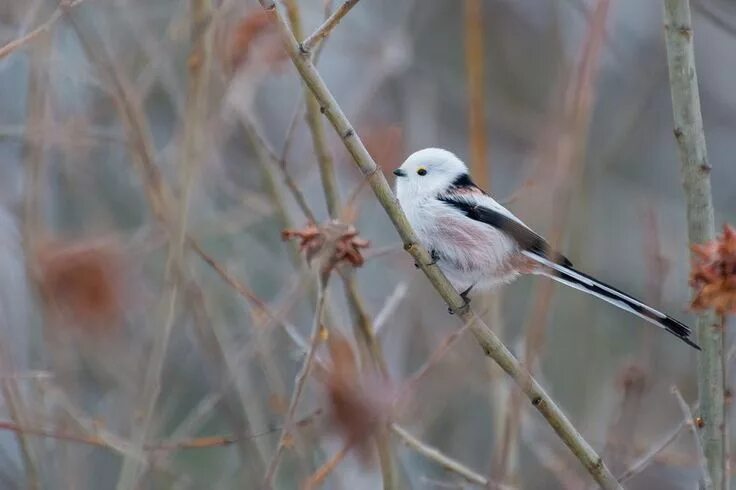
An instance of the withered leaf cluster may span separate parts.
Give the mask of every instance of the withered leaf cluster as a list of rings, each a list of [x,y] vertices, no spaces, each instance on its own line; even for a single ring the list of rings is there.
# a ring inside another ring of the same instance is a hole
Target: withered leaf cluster
[[[298,239],[300,251],[305,254],[308,263],[319,256],[321,272],[328,272],[342,263],[347,263],[354,267],[361,267],[365,260],[360,250],[369,247],[370,243],[366,240],[361,238],[356,228],[352,225],[333,220],[321,225],[310,224],[299,230],[284,229],[281,236],[285,240]]]
[[[725,224],[723,234],[713,241],[705,244],[693,246],[694,258],[690,281],[691,286],[696,290],[692,302],[692,308],[696,310],[714,309],[720,315],[736,313],[736,229]]]

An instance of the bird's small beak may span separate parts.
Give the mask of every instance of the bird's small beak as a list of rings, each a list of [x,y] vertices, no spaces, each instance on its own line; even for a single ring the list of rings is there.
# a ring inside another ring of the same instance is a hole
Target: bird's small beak
[[[407,174],[403,169],[399,168],[398,168],[393,171],[394,172],[392,173],[398,177],[403,177],[407,176]]]

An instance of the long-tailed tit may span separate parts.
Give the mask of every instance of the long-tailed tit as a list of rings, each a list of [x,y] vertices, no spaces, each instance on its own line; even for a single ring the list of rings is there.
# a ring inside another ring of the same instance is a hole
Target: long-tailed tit
[[[521,274],[529,273],[542,275],[599,298],[658,326],[676,336],[692,347],[700,349],[690,338],[691,330],[688,326],[621,291],[575,269],[567,258],[554,252],[543,238],[535,233],[514,215],[473,183],[463,162],[451,152],[441,149],[429,148],[415,152],[395,171],[397,196],[422,245],[430,251],[433,259],[466,301],[468,294],[473,287],[486,289],[512,281]]]

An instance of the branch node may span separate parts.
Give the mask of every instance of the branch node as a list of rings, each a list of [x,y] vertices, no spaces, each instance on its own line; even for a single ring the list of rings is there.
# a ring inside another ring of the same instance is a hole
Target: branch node
[[[677,32],[684,37],[688,39],[692,38],[692,29],[688,26],[682,25],[677,28]]]
[[[349,128],[343,135],[343,139],[348,139],[354,136],[355,134],[354,130],[351,128]]]
[[[299,51],[302,56],[309,56],[310,52],[309,48],[306,47],[304,43],[298,43],[298,47]]]

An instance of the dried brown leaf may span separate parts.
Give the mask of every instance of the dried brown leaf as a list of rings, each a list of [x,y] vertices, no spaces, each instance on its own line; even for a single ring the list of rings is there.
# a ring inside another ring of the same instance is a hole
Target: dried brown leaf
[[[714,309],[718,314],[723,315],[736,312],[736,229],[725,224],[723,234],[711,242],[693,246],[694,257],[690,280],[691,286],[696,290],[691,305],[694,310]]]

